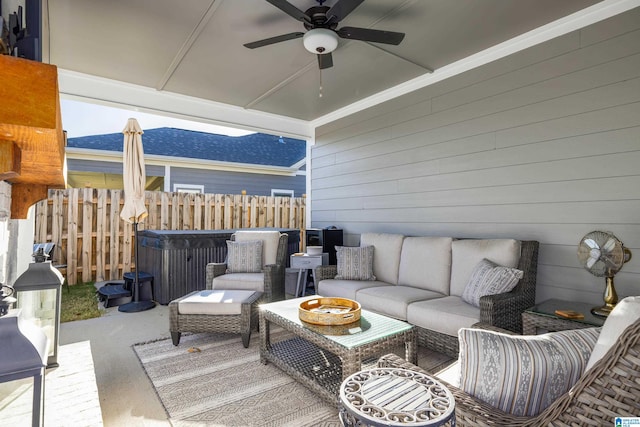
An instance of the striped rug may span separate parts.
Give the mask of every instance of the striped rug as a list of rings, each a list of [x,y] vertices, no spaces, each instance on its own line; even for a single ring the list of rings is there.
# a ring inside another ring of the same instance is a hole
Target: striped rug
[[[328,404],[305,387],[271,364],[263,365],[259,359],[259,334],[253,333],[249,349],[243,347],[239,335],[221,334],[203,334],[183,335],[179,347],[174,347],[170,339],[162,339],[152,342],[134,345],[133,348],[152,383],[173,425],[178,427],[195,426],[340,426],[336,408]],[[421,349],[420,364],[424,367],[440,365],[447,360],[445,356],[429,351],[426,360]]]

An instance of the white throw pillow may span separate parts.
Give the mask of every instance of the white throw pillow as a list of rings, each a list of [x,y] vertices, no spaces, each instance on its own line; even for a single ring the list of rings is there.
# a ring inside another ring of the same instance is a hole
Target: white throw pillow
[[[488,295],[493,295],[511,291],[523,277],[523,273],[520,269],[500,266],[489,260],[483,259],[477,265],[472,273],[461,297],[462,300],[476,307],[480,307],[480,297]]]
[[[600,360],[617,341],[624,330],[629,326],[637,321],[640,317],[640,296],[627,297],[620,301],[608,316],[602,328],[602,332],[595,346],[590,358],[586,369],[589,369]]]
[[[348,247],[336,246],[337,266],[337,274],[334,279],[351,280],[377,280],[373,273],[373,264],[374,246],[352,247]]]
[[[262,271],[262,252],[263,244],[262,240],[256,240],[252,241],[243,241],[241,242],[227,241],[227,273],[257,273]]]
[[[533,336],[515,336],[477,329],[462,328],[459,332],[460,352],[459,356],[461,377],[460,388],[469,394],[505,412],[520,416],[536,416],[572,387],[584,372],[588,359],[597,340],[601,328],[576,329]]]

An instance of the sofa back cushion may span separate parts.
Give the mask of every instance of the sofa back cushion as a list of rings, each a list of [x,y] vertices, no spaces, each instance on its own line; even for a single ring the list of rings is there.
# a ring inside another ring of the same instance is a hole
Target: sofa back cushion
[[[520,255],[520,242],[513,239],[488,239],[484,240],[466,239],[454,240],[452,243],[452,262],[450,295],[462,296],[466,286],[476,266],[485,258],[501,266],[514,268],[518,266]]]
[[[374,246],[373,273],[378,281],[380,281],[395,285],[398,285],[398,276],[400,261],[400,257],[404,236],[399,234],[371,233],[362,233],[360,241],[360,246]]]
[[[451,266],[451,252],[452,238],[448,237],[405,237],[402,246],[399,270],[398,284],[437,292],[449,296]]]

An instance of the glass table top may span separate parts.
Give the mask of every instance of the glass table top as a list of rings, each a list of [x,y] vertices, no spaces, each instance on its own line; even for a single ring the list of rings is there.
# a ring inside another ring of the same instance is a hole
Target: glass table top
[[[259,305],[261,310],[265,310],[277,315],[299,326],[318,334],[347,348],[352,348],[367,344],[396,334],[411,330],[413,326],[405,322],[362,309],[360,320],[349,324],[337,326],[326,326],[310,324],[299,319],[298,309],[301,302],[320,297],[312,296],[292,299]]]
[[[573,321],[595,326],[602,326],[606,318],[595,316],[591,313],[591,309],[597,305],[588,303],[568,301],[556,299],[551,299],[545,301],[530,308],[524,311],[529,313]],[[584,319],[567,319],[555,314],[555,310],[573,310],[581,313],[584,315]]]

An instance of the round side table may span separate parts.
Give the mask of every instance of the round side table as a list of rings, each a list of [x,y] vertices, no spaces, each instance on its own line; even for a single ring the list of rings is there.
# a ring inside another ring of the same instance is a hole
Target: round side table
[[[455,401],[451,392],[437,380],[427,375],[406,369],[394,368],[376,368],[357,372],[344,380],[340,388],[340,419],[344,427],[421,426],[455,426]]]

